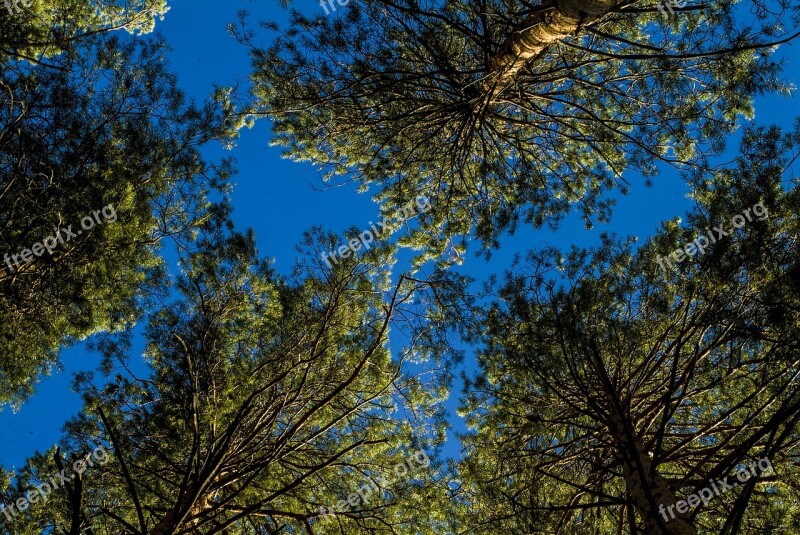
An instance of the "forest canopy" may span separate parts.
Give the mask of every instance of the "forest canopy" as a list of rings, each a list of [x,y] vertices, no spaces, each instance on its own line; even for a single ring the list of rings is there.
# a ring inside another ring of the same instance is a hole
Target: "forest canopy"
[[[797,187],[800,120],[785,116],[794,99],[792,43],[800,33],[800,6],[792,1],[350,0],[307,5],[283,1],[249,2],[228,21],[205,0],[189,7],[158,0],[125,1],[20,0],[0,6],[0,459],[0,535],[514,534],[661,535],[800,533],[800,376],[800,192]],[[4,431],[35,403],[46,403],[60,424],[28,422],[52,443]],[[49,375],[72,380],[59,394],[37,386]],[[296,199],[292,185],[310,176],[318,182]],[[755,120],[764,109],[783,116],[779,125]],[[207,49],[183,49],[182,39],[207,42]],[[66,352],[95,358],[65,363]]]

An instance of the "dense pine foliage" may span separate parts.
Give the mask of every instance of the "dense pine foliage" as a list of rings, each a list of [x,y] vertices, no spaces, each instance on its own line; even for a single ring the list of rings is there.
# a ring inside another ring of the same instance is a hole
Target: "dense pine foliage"
[[[202,103],[187,100],[167,59],[169,44],[153,30],[170,11],[165,0],[105,1],[44,0],[0,6],[0,309],[0,405],[14,409],[30,401],[42,376],[60,370],[59,351],[77,344],[102,356],[98,370],[80,369],[72,381],[83,408],[66,422],[58,446],[32,453],[22,468],[0,467],[0,533],[17,535],[511,534],[662,535],[800,533],[800,341],[800,196],[796,177],[800,127],[755,125],[755,96],[792,94],[775,54],[799,29],[798,6],[787,0],[659,4],[653,1],[353,0],[323,11],[276,1],[290,14],[286,25],[254,24],[245,12],[227,29],[253,60],[249,87],[217,86]],[[233,160],[208,158],[207,148],[217,143],[235,152],[240,129],[266,121],[288,158],[313,164],[325,179],[370,192],[386,218],[424,195],[427,207],[366,246],[364,229],[353,227],[340,236],[312,226],[295,249],[265,253],[295,259],[292,272],[282,273],[258,247],[255,232],[238,227],[232,192]],[[683,217],[664,221],[651,236],[604,233],[592,248],[555,242],[517,253],[510,269],[473,273],[467,242],[489,257],[510,233],[557,226],[571,213],[591,224],[612,221],[614,200],[660,174],[683,179],[695,204]],[[457,441],[459,452],[443,455],[447,441]],[[454,434],[458,417],[468,429]]]

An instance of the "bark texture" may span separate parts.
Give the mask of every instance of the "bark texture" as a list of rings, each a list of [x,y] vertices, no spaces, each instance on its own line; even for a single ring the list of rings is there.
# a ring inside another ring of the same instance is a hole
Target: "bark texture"
[[[674,520],[667,509],[678,501],[665,480],[657,472],[652,465],[652,461],[641,440],[624,417],[612,408],[609,420],[609,428],[618,445],[627,489],[645,523],[647,533],[655,535],[696,535],[697,531],[688,519],[687,514],[679,514],[673,506],[672,510],[675,514]],[[659,505],[664,505],[664,510],[668,520],[660,512]]]
[[[501,88],[510,83],[522,68],[531,60],[540,54],[552,44],[578,32],[580,28],[597,22],[600,18],[611,11],[619,2],[612,0],[550,0],[525,19],[519,28],[505,42],[500,53],[491,60],[490,67],[492,75],[490,83]]]

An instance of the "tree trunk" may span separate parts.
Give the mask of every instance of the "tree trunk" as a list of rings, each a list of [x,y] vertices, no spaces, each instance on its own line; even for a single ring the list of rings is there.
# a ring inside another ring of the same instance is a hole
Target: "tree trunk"
[[[179,528],[189,526],[184,526],[184,519],[191,516],[195,516],[200,513],[206,508],[210,508],[213,504],[209,496],[206,496],[205,500],[195,500],[191,498],[192,494],[187,490],[184,498],[172,508],[171,512],[149,531],[147,535],[168,535],[175,532]],[[204,503],[196,503],[199,501]]]
[[[614,408],[613,404],[610,408],[609,427],[620,453],[627,488],[636,508],[644,520],[647,534],[656,535],[696,535],[697,531],[688,519],[687,514],[681,514],[673,507],[674,519],[668,509],[678,501],[664,479],[653,469],[651,459],[642,442],[633,429]]]
[[[525,64],[543,52],[548,46],[578,32],[580,28],[594,23],[613,9],[620,0],[550,0],[525,19],[519,28],[505,42],[500,53],[490,61],[490,74],[488,83],[500,90],[512,81]]]

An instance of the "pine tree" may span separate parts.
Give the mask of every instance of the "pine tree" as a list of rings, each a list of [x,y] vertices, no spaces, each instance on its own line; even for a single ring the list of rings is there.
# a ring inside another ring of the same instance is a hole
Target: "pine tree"
[[[79,3],[70,2],[71,10],[58,15],[74,26],[68,46],[55,52],[47,44],[23,47],[12,34],[2,34],[0,49],[0,229],[0,403],[18,403],[30,395],[40,374],[56,364],[59,349],[96,332],[127,327],[139,317],[142,297],[154,290],[162,271],[157,251],[165,239],[184,240],[209,209],[206,194],[212,189],[224,191],[230,164],[212,165],[199,157],[198,147],[209,140],[227,138],[229,105],[225,90],[218,91],[216,100],[198,105],[186,102],[164,60],[165,44],[160,39],[121,37],[102,28],[117,19],[101,10],[84,22]],[[36,2],[33,11],[0,18],[5,25],[40,24],[39,11],[53,8],[50,17],[60,13],[51,2]],[[124,25],[129,31],[149,31],[141,14]],[[96,221],[88,231],[85,217]]]
[[[416,0],[354,0],[331,16],[293,14],[291,26],[266,49],[255,44],[256,31],[235,32],[253,51],[256,109],[274,122],[274,143],[285,146],[288,157],[317,164],[330,177],[356,178],[365,191],[372,187],[381,203],[395,207],[422,193],[431,198],[433,206],[416,238],[436,255],[474,230],[486,245],[496,245],[497,236],[524,221],[537,226],[555,223],[577,203],[587,224],[608,219],[611,204],[604,191],[629,188],[624,172],[654,176],[658,162],[689,166],[698,155],[717,149],[739,116],[751,116],[753,95],[785,88],[779,80],[779,67],[772,58],[773,45],[793,37],[784,31],[797,25],[790,7],[758,4],[757,17],[725,0],[674,8],[672,16],[656,2],[562,1],[531,2],[483,0],[420,2]]]
[[[479,526],[474,532],[631,533],[663,534],[792,532],[797,509],[797,465],[793,451],[800,440],[800,385],[797,380],[800,289],[798,254],[798,190],[794,179],[786,191],[781,184],[800,146],[798,134],[782,135],[777,129],[749,129],[736,165],[694,179],[699,207],[690,213],[685,228],[672,221],[639,250],[607,237],[595,251],[573,250],[566,256],[555,250],[532,253],[529,262],[510,273],[485,316],[481,373],[469,382],[463,410],[474,430],[466,436],[467,456],[462,464],[463,498],[471,507],[464,520]],[[774,472],[746,478],[738,471],[756,462],[774,465]],[[714,495],[686,510],[675,505],[708,487]],[[689,255],[687,244],[695,244],[694,255],[668,266],[663,259],[680,246]],[[728,476],[731,490],[718,482]]]
[[[257,257],[252,235],[233,234],[212,224],[193,254],[183,260],[184,274],[176,284],[181,296],[152,312],[146,327],[148,375],[114,374],[104,386],[87,375],[78,380],[87,402],[83,414],[69,425],[63,449],[79,455],[102,443],[111,460],[87,470],[79,485],[19,514],[5,527],[20,535],[38,534],[45,530],[75,534],[91,526],[92,533],[134,533],[145,534],[202,533],[251,534],[289,532],[326,533],[441,533],[437,527],[446,521],[447,489],[431,446],[441,441],[442,418],[427,374],[410,375],[403,369],[414,354],[392,359],[387,342],[390,325],[426,339],[424,324],[413,320],[433,283],[404,277],[393,283],[389,276],[391,247],[373,248],[360,260],[349,258],[328,270],[318,256],[333,245],[330,237],[310,233],[295,280],[283,279]],[[16,488],[7,491],[7,504],[25,494],[56,468],[54,451],[35,457]],[[108,336],[101,345],[112,369],[127,369],[130,347],[126,337]],[[447,295],[447,287],[436,289],[439,297]],[[427,422],[425,427],[412,425],[417,419]]]

